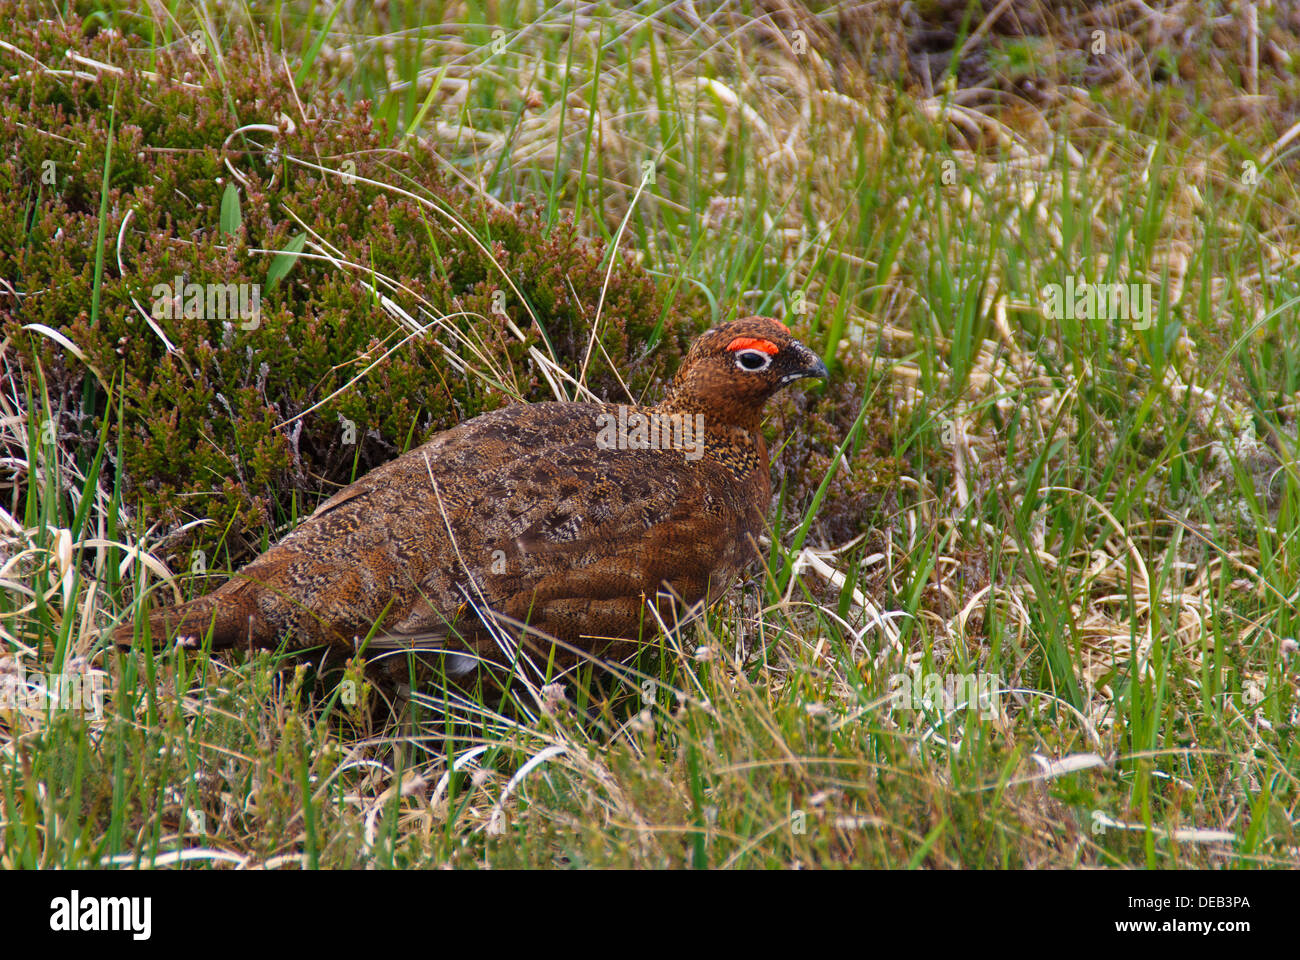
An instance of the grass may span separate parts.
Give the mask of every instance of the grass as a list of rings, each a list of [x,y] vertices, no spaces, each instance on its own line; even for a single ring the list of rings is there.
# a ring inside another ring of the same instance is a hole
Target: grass
[[[103,713],[53,708],[47,697],[0,705],[0,866],[83,868],[98,865],[791,867],[1264,867],[1300,865],[1296,695],[1298,298],[1293,129],[1297,84],[1282,23],[1210,25],[1182,6],[1152,27],[1081,7],[1066,20],[1035,2],[1011,5],[1047,23],[1035,38],[1008,36],[978,13],[952,21],[953,48],[926,68],[892,70],[913,28],[846,8],[768,14],[742,3],[683,6],[435,3],[335,6],[307,2],[140,16],[107,4],[90,15],[159,49],[198,35],[220,73],[240,68],[221,54],[233,32],[255,28],[299,80],[311,74],[370,104],[403,149],[436,150],[460,175],[503,202],[539,196],[552,217],[571,209],[592,237],[615,238],[659,278],[665,303],[687,303],[702,325],[750,311],[796,318],[834,370],[828,390],[861,390],[860,425],[845,435],[803,440],[793,400],[775,409],[779,434],[814,445],[813,499],[791,501],[778,459],[769,564],[696,627],[670,631],[634,663],[561,679],[527,673],[510,696],[423,690],[388,711],[355,663],[329,684],[289,657],[107,651],[99,630],[128,616],[145,586],[171,576],[133,531],[107,418],[93,459],[73,457],[41,428],[57,418],[41,371],[21,376],[8,356],[0,407],[6,453],[0,526],[0,670],[100,677]],[[900,475],[890,498],[861,506],[871,533],[849,537],[824,505],[882,422]],[[1044,288],[1072,277],[1089,284],[1151,284],[1153,315],[1118,317],[1047,309]],[[997,677],[996,709],[971,709],[969,692],[897,703],[900,678],[945,686],[970,675]],[[868,382],[844,382],[847,357],[867,358]],[[1079,45],[1101,29],[1108,54]],[[1255,43],[1257,59],[1224,60]]]

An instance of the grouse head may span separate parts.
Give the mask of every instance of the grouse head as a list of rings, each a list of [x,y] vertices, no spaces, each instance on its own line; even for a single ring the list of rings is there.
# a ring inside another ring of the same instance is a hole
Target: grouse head
[[[738,426],[750,429],[756,427],[764,404],[779,389],[802,378],[828,378],[827,367],[818,355],[794,338],[786,326],[773,318],[753,316],[722,324],[706,332],[695,341],[683,362],[663,403],[663,407],[684,412],[702,413],[714,423]]]

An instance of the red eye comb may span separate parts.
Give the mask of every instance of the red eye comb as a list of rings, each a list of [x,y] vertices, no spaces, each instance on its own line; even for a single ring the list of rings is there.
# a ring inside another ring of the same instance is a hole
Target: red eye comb
[[[774,355],[779,352],[779,346],[766,339],[746,337],[740,337],[733,340],[726,349],[730,351],[737,351],[747,349],[755,349],[770,355]]]

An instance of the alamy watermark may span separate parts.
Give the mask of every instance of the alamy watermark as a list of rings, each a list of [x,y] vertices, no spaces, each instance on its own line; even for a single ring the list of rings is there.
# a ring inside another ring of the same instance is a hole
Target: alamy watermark
[[[1135,330],[1145,330],[1151,328],[1154,318],[1152,283],[1091,283],[1068,275],[1064,284],[1048,283],[1042,289],[1044,313],[1047,319],[1131,321]]]
[[[151,936],[152,898],[146,896],[118,897],[82,895],[78,889],[73,889],[68,897],[56,897],[51,900],[49,927],[53,932],[129,932],[135,941],[148,940]]]
[[[173,285],[162,283],[152,287],[151,315],[155,319],[199,319],[242,320],[241,329],[255,330],[260,324],[261,285],[256,283],[204,283],[184,283],[182,276],[176,276]]]
[[[28,673],[20,662],[15,666],[0,672],[0,710],[79,710],[99,718],[103,717],[105,677],[102,673]]]
[[[598,427],[597,446],[603,450],[664,450],[668,449],[683,450],[686,460],[696,460],[702,457],[704,450],[705,427],[703,414],[644,412],[619,404],[617,413],[602,413],[597,416]]]
[[[930,672],[924,674],[918,671],[913,673],[896,673],[889,677],[891,695],[889,706],[891,710],[937,710],[946,714],[961,709],[978,712],[982,717],[995,718],[1001,715],[1002,688],[999,676],[987,672],[962,674]]]

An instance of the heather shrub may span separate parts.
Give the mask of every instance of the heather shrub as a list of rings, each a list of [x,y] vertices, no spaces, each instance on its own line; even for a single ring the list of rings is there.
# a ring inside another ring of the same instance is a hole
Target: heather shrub
[[[168,537],[161,552],[180,568],[192,549],[204,549],[212,566],[236,564],[264,545],[268,532],[330,491],[440,429],[510,401],[554,399],[555,368],[578,373],[595,396],[615,400],[655,393],[695,331],[662,305],[655,282],[629,257],[621,257],[605,288],[597,344],[589,343],[606,276],[605,247],[585,241],[571,220],[549,223],[539,205],[505,206],[464,184],[424,144],[400,144],[366,109],[305,85],[291,87],[284,65],[254,36],[239,36],[216,56],[182,41],[143,60],[121,33],[41,22],[33,4],[2,2],[0,14],[28,32],[20,46],[42,63],[66,62],[76,70],[54,74],[0,49],[0,242],[0,275],[12,286],[0,300],[1,319],[25,384],[45,383],[58,444],[80,457],[92,456],[104,416],[112,426],[103,486],[119,475],[137,533],[152,525]],[[33,329],[32,324],[58,331],[85,359]],[[176,534],[181,523],[200,518],[213,521]],[[86,61],[64,60],[70,47]]]

